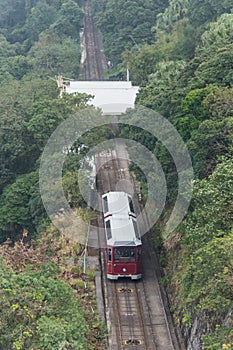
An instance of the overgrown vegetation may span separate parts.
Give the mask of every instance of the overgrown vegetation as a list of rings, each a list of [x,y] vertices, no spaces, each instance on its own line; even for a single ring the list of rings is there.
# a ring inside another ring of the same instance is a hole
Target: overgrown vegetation
[[[151,0],[141,1],[134,1],[130,0],[126,1],[102,0],[91,0],[93,14],[97,25],[100,29],[103,35],[104,46],[107,59],[110,60],[113,66],[110,73],[110,79],[126,79],[126,66],[122,65],[122,61],[121,54],[127,49],[132,49],[134,51],[143,43],[152,43],[154,39],[154,35],[151,29],[156,23],[156,15],[165,9],[168,2],[159,0],[155,1]]]
[[[95,292],[93,274],[87,271],[86,276],[77,264],[82,248],[79,244],[75,243],[64,237],[52,226],[48,226],[38,242],[28,241],[28,236],[26,230],[21,239],[12,247],[8,240],[0,248],[1,260],[0,277],[1,293],[0,310],[0,348],[5,350],[44,349],[52,350],[57,349],[105,349],[105,333],[96,310]]]
[[[152,109],[166,117],[177,129],[188,147],[192,159],[195,177],[193,198],[186,219],[170,236],[166,233],[164,224],[169,216],[177,194],[177,175],[173,160],[168,152],[158,140],[152,138],[145,132],[141,133],[135,128],[124,127],[121,134],[143,144],[154,153],[161,163],[166,176],[168,189],[167,204],[163,216],[155,229],[155,243],[161,255],[162,264],[165,268],[166,276],[164,280],[171,297],[175,319],[188,338],[193,324],[198,320],[197,336],[200,345],[208,349],[229,349],[233,347],[232,332],[232,203],[233,179],[232,167],[233,103],[233,62],[232,58],[233,32],[233,4],[231,0],[227,1],[171,0],[167,3],[154,2],[152,10],[150,2],[123,3],[124,12],[118,8],[119,4],[111,1],[92,1],[97,11],[96,22],[102,30],[107,52],[114,65],[112,74],[122,78],[122,73],[128,66],[133,83],[140,85],[140,91],[137,97],[137,103]],[[143,25],[148,27],[137,35],[139,27],[138,22],[149,10],[153,11],[153,15],[147,17]],[[133,10],[140,7],[140,15],[132,20]],[[142,183],[142,188],[146,190],[142,174],[138,171],[138,178]]]
[[[71,0],[65,1],[34,0],[30,1],[18,0],[1,0],[0,9],[0,79],[8,81],[13,78],[19,80],[24,76],[34,72],[43,77],[61,74],[73,78],[77,78],[80,58],[79,35],[79,31],[83,24],[83,11],[81,7],[82,1]]]
[[[50,136],[59,124],[72,114],[86,108],[90,96],[85,95],[65,96],[59,99],[54,75],[63,75],[69,78],[78,78],[80,56],[79,31],[83,24],[83,10],[79,1],[14,0],[10,1],[0,0],[0,7],[0,195],[0,257],[1,261],[0,276],[0,349],[5,350],[44,349],[42,350],[105,349],[105,331],[97,312],[93,273],[88,271],[85,275],[77,263],[84,248],[65,237],[52,226],[43,207],[39,187],[39,170],[41,154]],[[63,171],[63,182],[65,194],[72,208],[77,208],[84,218],[90,216],[84,207],[84,201],[78,189],[77,177],[81,156],[77,150],[78,146],[67,155]],[[86,144],[85,149],[88,150],[88,139],[81,141]]]
[[[191,154],[195,176],[193,199],[185,220],[174,232],[168,235],[164,228],[177,195],[177,175],[172,158],[165,148],[147,133],[141,134],[137,128],[122,128],[123,135],[135,139],[152,151],[159,160],[165,172],[168,189],[167,206],[155,230],[155,240],[166,275],[164,280],[172,302],[175,320],[188,337],[193,324],[198,320],[197,337],[200,345],[210,350],[232,349],[232,197],[233,175],[232,171],[233,83],[233,5],[232,0],[207,0],[133,1],[91,0],[92,8],[97,24],[102,31],[107,58],[114,64],[109,71],[110,79],[126,79],[126,66],[134,83],[141,86],[136,102],[159,112],[175,126],[186,143]],[[104,333],[97,316],[90,311],[95,309],[92,277],[83,276],[75,261],[82,248],[59,235],[51,225],[44,210],[39,191],[38,172],[40,157],[48,138],[58,125],[74,112],[85,108],[89,96],[83,95],[69,96],[59,99],[55,82],[50,79],[59,74],[71,78],[77,78],[80,58],[79,32],[83,25],[82,1],[70,0],[0,0],[0,234],[2,263],[0,272],[1,296],[0,348],[12,350],[29,349],[104,349]],[[77,170],[80,165],[80,149],[91,147],[107,137],[113,137],[109,128],[85,136],[68,155],[63,170],[63,188],[72,208],[84,208],[82,195],[73,189],[77,186]],[[138,173],[145,196],[147,189],[143,174]],[[83,279],[89,285],[85,291]]]

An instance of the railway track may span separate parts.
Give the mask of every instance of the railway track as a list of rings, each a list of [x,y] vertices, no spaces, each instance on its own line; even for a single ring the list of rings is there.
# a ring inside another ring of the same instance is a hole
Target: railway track
[[[150,350],[173,350],[184,349],[177,339],[165,298],[158,283],[159,269],[159,265],[150,240],[150,233],[143,236],[143,251],[142,256],[143,266],[143,276],[142,280],[136,281],[126,278],[122,278],[116,281],[109,281],[106,277],[105,254],[104,250],[101,251],[102,271],[103,284],[104,288],[107,324],[109,329],[109,350],[131,350],[135,349]],[[116,148],[102,153],[96,156],[96,166],[98,170],[98,177],[97,184],[100,194],[110,191],[123,190],[130,189],[130,181],[132,189],[133,186],[128,169],[128,162],[125,147],[120,140],[116,140]],[[100,246],[104,246],[105,236],[98,239],[101,240]],[[103,221],[99,217],[99,226],[103,228]],[[137,210],[139,211],[139,204],[137,203]]]
[[[103,51],[100,32],[98,30],[95,26],[91,13],[90,4],[87,0],[84,5],[84,11],[85,15],[84,18],[84,43],[86,54],[86,59],[84,63],[84,76],[85,80],[89,80],[93,81],[104,80],[104,71],[107,67],[106,61],[104,56]]]
[[[138,281],[133,281],[128,278],[122,278],[116,281],[107,280],[106,273],[105,248],[100,248],[100,256],[102,275],[102,285],[105,303],[105,312],[108,329],[109,350],[133,350],[137,349],[146,350],[183,350],[184,348],[177,338],[167,304],[166,300],[166,296],[159,285],[160,272],[158,260],[153,249],[150,233],[143,236],[142,269],[143,278]],[[133,194],[134,204],[139,214],[140,208],[135,191],[134,185],[128,169],[129,164],[125,146],[121,140],[116,139],[114,149],[110,149],[100,153],[95,156],[95,163],[97,171],[97,187],[100,195],[109,191],[124,191]],[[85,21],[84,30],[86,53],[85,70],[85,80],[103,80],[103,73],[106,66],[106,62],[100,48],[99,38],[96,32],[91,14],[89,1],[86,1],[84,8],[85,12]],[[98,238],[100,247],[104,247],[106,244],[103,230],[99,230]],[[104,228],[102,216],[99,216],[98,221],[99,228]],[[117,125],[114,123],[113,128],[117,132]],[[147,225],[147,218],[144,217],[145,225]]]

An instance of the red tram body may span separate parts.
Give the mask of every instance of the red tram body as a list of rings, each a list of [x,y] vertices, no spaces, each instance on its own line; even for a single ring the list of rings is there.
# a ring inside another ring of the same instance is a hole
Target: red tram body
[[[141,279],[141,252],[142,246],[140,234],[137,224],[137,222],[131,196],[124,192],[108,192],[102,196],[105,229],[107,245],[106,250],[107,272],[107,279],[117,280],[120,277],[129,277],[132,279]]]

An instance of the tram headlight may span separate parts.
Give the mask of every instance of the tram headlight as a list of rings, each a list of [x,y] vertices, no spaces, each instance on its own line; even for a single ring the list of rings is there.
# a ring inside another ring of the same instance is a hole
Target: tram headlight
[[[125,272],[127,271],[126,268],[123,268],[122,271]]]

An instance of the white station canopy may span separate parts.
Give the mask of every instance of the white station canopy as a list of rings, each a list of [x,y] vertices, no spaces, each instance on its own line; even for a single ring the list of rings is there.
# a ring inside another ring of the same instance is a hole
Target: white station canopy
[[[135,101],[136,95],[139,89],[138,85],[133,87],[130,81],[70,81],[70,85],[66,87],[66,93],[72,93],[76,92],[81,93],[93,94],[94,98],[88,102],[96,107],[102,108],[103,114],[108,114],[119,115],[125,112],[127,108],[134,108]]]

